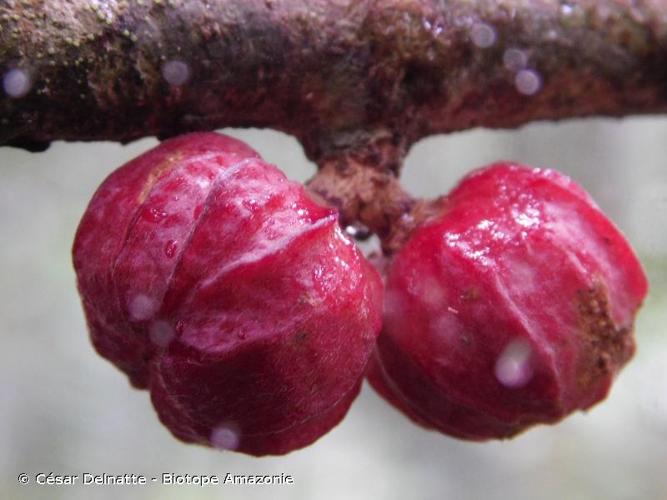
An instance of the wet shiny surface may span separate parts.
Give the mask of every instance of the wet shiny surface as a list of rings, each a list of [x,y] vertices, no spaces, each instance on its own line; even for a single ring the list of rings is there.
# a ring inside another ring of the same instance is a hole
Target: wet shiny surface
[[[342,418],[356,395],[380,326],[382,295],[380,277],[338,226],[336,211],[312,201],[299,183],[290,182],[280,170],[264,161],[245,144],[220,134],[200,133],[169,140],[120,168],[109,177],[97,191],[81,221],[73,248],[73,261],[93,343],[98,353],[124,371],[136,387],[148,388],[161,421],[182,441],[238,450],[252,455],[283,454],[316,441]]]

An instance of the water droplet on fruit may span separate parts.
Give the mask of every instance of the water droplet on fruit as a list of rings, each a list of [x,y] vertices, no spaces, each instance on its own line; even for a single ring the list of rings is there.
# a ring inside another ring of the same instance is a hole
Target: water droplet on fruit
[[[436,308],[440,308],[446,299],[446,291],[436,279],[430,278],[426,278],[419,286],[418,295],[423,303],[428,307]]]
[[[535,70],[525,69],[518,72],[515,77],[515,86],[518,92],[525,95],[534,95],[541,89],[542,83],[541,76]]]
[[[498,381],[503,385],[509,388],[519,388],[524,386],[530,379],[532,375],[532,370],[530,366],[531,348],[524,340],[512,340],[505,348],[498,358],[495,365],[495,375]]]
[[[143,321],[152,317],[155,313],[157,309],[157,304],[154,300],[147,296],[142,294],[139,294],[132,298],[128,308],[131,321]]]
[[[506,49],[503,55],[503,63],[506,69],[513,71],[517,71],[521,70],[525,68],[528,62],[528,56],[526,52],[522,50],[515,48]]]
[[[356,222],[345,227],[345,233],[349,236],[358,240],[362,241],[366,240],[372,236],[372,233],[368,227],[360,223]]]
[[[485,23],[480,22],[473,25],[470,31],[470,36],[472,41],[477,47],[484,48],[489,48],[495,44],[497,36],[495,29],[491,26]]]
[[[14,68],[5,73],[3,80],[3,87],[6,94],[12,98],[20,98],[25,96],[29,92],[32,85],[31,78],[27,71],[18,68]]]
[[[233,450],[237,449],[240,443],[240,430],[237,425],[230,423],[225,423],[213,429],[210,439],[211,446],[221,450]]]
[[[190,78],[190,68],[186,62],[179,60],[169,60],[162,65],[162,76],[171,86],[181,86],[188,82]]]
[[[164,250],[165,255],[169,258],[173,258],[175,256],[178,246],[178,242],[175,240],[169,240],[166,244]]]
[[[176,335],[174,328],[168,322],[163,320],[153,322],[149,329],[149,337],[154,344],[161,347],[167,347]]]

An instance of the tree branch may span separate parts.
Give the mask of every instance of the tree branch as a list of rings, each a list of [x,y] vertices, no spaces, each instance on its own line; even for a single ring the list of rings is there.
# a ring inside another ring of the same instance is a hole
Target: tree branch
[[[112,140],[126,142],[148,135],[168,136],[192,130],[247,126],[270,127],[295,135],[303,144],[308,155],[316,161],[362,147],[380,137],[391,137],[400,152],[422,136],[477,127],[514,127],[530,121],[593,115],[620,115],[667,112],[667,2],[660,0],[499,1],[419,0],[0,0],[0,69],[4,91],[0,105],[0,144],[36,149],[46,147],[53,140]]]

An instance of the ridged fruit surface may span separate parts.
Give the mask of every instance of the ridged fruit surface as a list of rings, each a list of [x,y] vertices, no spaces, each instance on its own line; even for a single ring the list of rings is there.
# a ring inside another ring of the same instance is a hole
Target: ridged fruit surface
[[[557,171],[533,169],[511,163],[499,163],[470,174],[442,202],[442,214],[414,231],[388,267],[386,282],[384,325],[369,371],[369,380],[379,393],[419,424],[461,438],[479,440],[510,437],[535,424],[556,422],[575,410],[585,410],[605,397],[616,374],[634,353],[633,319],[647,292],[647,281],[641,266],[627,241],[581,187]]]
[[[72,253],[80,292],[93,344],[99,353],[125,372],[134,386],[149,389],[159,417],[175,436],[183,440],[257,455],[285,453],[313,442],[341,420],[358,392],[363,373],[381,325],[382,289],[378,274],[338,227],[337,212],[314,202],[304,190],[240,141],[215,133],[197,133],[171,139],[113,172],[96,192],[80,224]]]

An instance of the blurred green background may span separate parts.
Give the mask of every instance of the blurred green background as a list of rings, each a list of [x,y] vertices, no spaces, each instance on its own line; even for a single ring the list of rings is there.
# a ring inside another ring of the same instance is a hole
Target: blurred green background
[[[87,498],[402,499],[618,499],[667,500],[667,118],[634,118],[621,121],[594,120],[532,125],[517,131],[475,131],[425,139],[411,151],[404,172],[405,183],[413,193],[432,197],[447,191],[467,170],[504,158],[562,170],[583,184],[633,243],[647,269],[652,289],[636,325],[638,352],[634,361],[622,372],[607,401],[586,414],[577,414],[557,426],[536,428],[509,442],[467,443],[422,430],[385,404],[367,386],[343,423],[311,447],[282,457],[257,459],[179,443],[158,423],[147,394],[130,388],[124,375],[94,353],[88,340],[70,259],[70,248],[76,226],[94,190],[113,169],[157,143],[147,139],[124,147],[112,144],[54,144],[46,153],[32,154],[7,148],[0,149],[0,404],[0,498]],[[277,486],[162,486],[70,487],[20,486],[16,478],[19,473],[133,473],[156,476],[164,472],[199,474],[291,474],[296,484]],[[295,139],[272,131],[234,130],[228,133],[244,140],[296,180],[306,180],[314,171]]]

